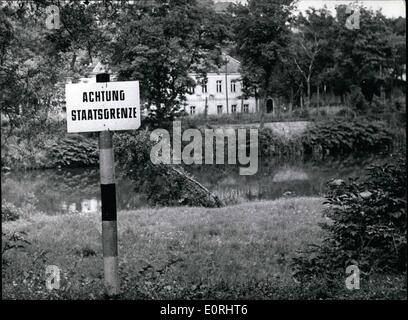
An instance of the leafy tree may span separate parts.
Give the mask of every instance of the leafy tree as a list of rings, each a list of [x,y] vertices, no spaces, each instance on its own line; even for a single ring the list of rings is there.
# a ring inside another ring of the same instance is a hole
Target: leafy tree
[[[360,7],[360,29],[349,30],[345,26],[345,21],[347,17],[346,10],[346,6],[342,5],[337,7],[337,18],[336,31],[332,36],[336,38],[336,47],[334,72],[341,77],[337,80],[342,83],[340,90],[340,94],[345,94],[353,84],[362,87],[366,99],[371,103],[373,95],[379,88],[381,84],[378,80],[384,81],[388,76],[389,61],[392,56],[392,47],[390,41],[392,32],[391,28],[387,26],[385,17],[380,11],[374,12],[363,7]]]
[[[261,126],[263,126],[263,117],[265,106],[265,101],[268,95],[273,94],[273,88],[271,88],[271,80],[281,58],[284,49],[288,42],[290,13],[293,8],[293,0],[249,0],[247,4],[243,5],[237,5],[233,12],[235,20],[233,26],[237,48],[237,52],[242,60],[243,70],[243,76],[247,81],[243,83],[250,87],[259,88],[258,92],[263,101],[261,104]]]
[[[312,94],[311,87],[313,81],[318,88],[323,77],[322,75],[326,69],[332,62],[332,51],[329,45],[331,28],[334,22],[334,19],[325,7],[319,10],[312,9],[306,11],[306,15],[299,14],[294,21],[291,42],[288,49],[288,60],[295,65],[299,75],[306,84],[306,95],[307,93],[306,107],[310,107],[311,95]]]
[[[0,12],[0,27],[1,31],[0,36],[1,49],[0,66],[0,88],[1,96],[0,101],[2,114],[8,118],[10,132],[16,127],[27,126],[27,121],[42,122],[46,120],[48,111],[53,108],[53,94],[56,90],[56,84],[60,80],[59,73],[61,66],[58,56],[50,55],[50,44],[46,38],[48,32],[42,22],[42,15],[37,12],[38,8],[30,3],[18,3],[9,2],[1,5]]]
[[[98,16],[103,18],[101,5],[97,3],[70,1],[49,1],[39,0],[34,2],[26,1],[17,3],[12,1],[8,1],[1,4],[0,11],[1,20],[0,25],[0,69],[1,113],[7,117],[9,134],[13,133],[13,128],[19,128],[25,132],[25,136],[29,139],[43,130],[49,116],[50,111],[61,107],[59,103],[63,100],[64,84],[67,77],[78,77],[83,74],[90,60],[97,55],[97,50],[107,38],[101,33],[101,20]],[[47,30],[45,23],[47,17],[45,8],[50,5],[56,5],[60,8],[61,29]],[[78,57],[88,56],[78,63]]]
[[[195,81],[189,76],[190,72],[196,73],[199,78],[205,78],[205,71],[212,60],[216,60],[220,54],[221,45],[226,35],[226,28],[219,22],[223,19],[213,11],[212,7],[195,1],[180,0],[166,1],[156,1],[154,8],[142,3],[138,5],[125,5],[119,17],[115,22],[115,34],[112,40],[112,44],[105,52],[105,59],[119,75],[120,80],[135,79],[140,80],[142,98],[145,104],[150,110],[149,124],[154,127],[161,125],[171,120],[180,113],[186,94],[191,86],[195,86]]]

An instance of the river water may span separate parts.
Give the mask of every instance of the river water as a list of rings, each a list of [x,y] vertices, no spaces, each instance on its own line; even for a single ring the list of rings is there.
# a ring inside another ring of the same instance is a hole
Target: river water
[[[366,167],[372,164],[380,164],[388,159],[382,155],[353,157],[340,159],[328,159],[316,161],[282,160],[276,160],[260,165],[258,172],[252,176],[240,176],[237,167],[203,165],[199,167],[190,167],[186,168],[196,179],[228,203],[251,201],[262,199],[274,199],[284,196],[323,196],[327,190],[327,181],[335,178],[346,179],[363,175]],[[13,172],[5,172],[1,173],[2,183],[2,201],[10,202],[19,207],[30,205],[37,210],[49,215],[55,215],[67,213],[83,213],[99,211],[101,206],[98,168],[79,168],[75,169],[56,169]],[[145,196],[133,191],[133,182],[127,178],[121,169],[117,167],[117,205],[119,210],[135,209],[148,206]]]

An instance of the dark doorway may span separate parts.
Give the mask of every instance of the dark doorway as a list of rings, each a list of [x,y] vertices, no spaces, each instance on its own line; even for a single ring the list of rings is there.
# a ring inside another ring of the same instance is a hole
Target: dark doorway
[[[273,101],[272,99],[268,99],[266,105],[267,113],[272,113],[273,111]]]

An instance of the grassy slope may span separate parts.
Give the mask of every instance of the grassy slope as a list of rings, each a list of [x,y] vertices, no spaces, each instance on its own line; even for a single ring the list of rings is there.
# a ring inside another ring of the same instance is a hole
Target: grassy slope
[[[361,283],[361,290],[350,292],[344,289],[344,280],[335,285],[340,291],[333,296],[327,293],[329,288],[319,281],[303,287],[293,280],[290,267],[291,257],[308,243],[318,243],[321,236],[321,230],[317,224],[322,220],[323,198],[291,198],[272,201],[254,202],[216,209],[178,207],[119,212],[118,219],[120,268],[122,299],[237,299],[241,298],[254,299],[365,299],[406,298],[406,279],[402,276],[392,277],[379,275]],[[3,256],[3,299],[103,299],[103,281],[101,235],[101,225],[99,213],[86,215],[46,216],[36,215],[32,219],[3,223],[3,232],[27,231],[26,239],[33,243],[20,250],[9,250]],[[47,265],[55,265],[61,268],[61,288],[48,293],[45,287],[45,269]]]
[[[249,203],[218,209],[190,208],[185,207],[150,209],[118,213],[120,267],[124,298],[237,298],[241,297],[256,298],[278,298],[272,290],[275,285],[295,286],[288,263],[296,250],[301,249],[305,243],[318,241],[320,231],[316,223],[321,220],[322,198],[298,198],[293,199]],[[99,298],[102,291],[102,255],[100,233],[101,224],[99,215],[94,214],[82,216],[72,215],[53,217],[36,215],[33,219],[4,223],[2,231],[28,231],[27,240],[33,243],[20,251],[10,250],[4,256],[8,265],[3,268],[3,298],[44,298],[48,295],[44,287],[44,271],[46,265],[58,265],[62,271],[61,289],[54,294],[55,298]]]

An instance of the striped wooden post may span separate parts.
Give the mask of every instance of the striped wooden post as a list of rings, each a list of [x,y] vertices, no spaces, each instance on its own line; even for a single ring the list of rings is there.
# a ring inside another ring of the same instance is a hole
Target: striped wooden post
[[[104,279],[105,291],[108,296],[113,296],[119,294],[120,288],[120,284],[118,270],[118,255],[117,232],[117,220],[116,193],[113,146],[112,139],[112,131],[102,131],[99,135],[100,167],[101,196],[102,206],[102,241],[103,249],[104,271]],[[96,75],[96,82],[110,82],[110,76],[106,73]]]

